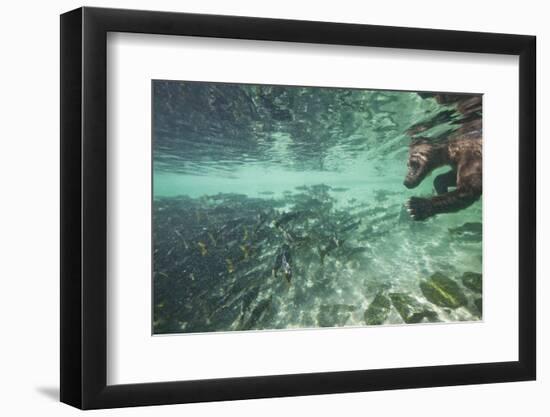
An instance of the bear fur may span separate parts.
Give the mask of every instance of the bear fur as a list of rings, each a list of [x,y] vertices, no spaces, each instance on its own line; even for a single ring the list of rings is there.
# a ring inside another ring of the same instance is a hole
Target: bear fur
[[[434,185],[437,195],[429,198],[417,197],[410,198],[406,205],[408,212],[414,220],[423,220],[440,213],[449,213],[458,211],[469,206],[479,199],[482,194],[482,95],[476,95],[429,93],[418,93],[423,99],[434,98],[438,104],[450,107],[435,115],[432,119],[418,123],[410,127],[407,132],[412,138],[409,148],[408,171],[404,184],[407,188],[413,188],[419,185],[434,169],[444,166],[450,166],[451,170],[444,174],[438,175],[434,180]],[[447,121],[454,112],[460,113],[459,127],[448,136],[429,139],[416,136],[438,124]],[[452,186],[455,190],[449,191]]]

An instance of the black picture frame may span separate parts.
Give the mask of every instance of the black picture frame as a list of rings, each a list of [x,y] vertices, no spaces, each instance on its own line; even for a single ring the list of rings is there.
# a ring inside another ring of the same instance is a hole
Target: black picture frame
[[[82,409],[89,409],[335,393],[533,380],[536,376],[536,147],[535,141],[536,73],[536,38],[532,36],[394,27],[226,16],[95,8],[84,7],[61,15],[61,370],[61,401]],[[519,361],[352,371],[117,385],[107,386],[107,303],[107,179],[106,42],[108,32],[121,32],[344,45],[516,55],[519,59],[519,333]]]

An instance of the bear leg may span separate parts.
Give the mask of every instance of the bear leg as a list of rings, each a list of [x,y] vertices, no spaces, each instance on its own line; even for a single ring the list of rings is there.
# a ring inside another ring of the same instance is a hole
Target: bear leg
[[[415,197],[411,197],[406,204],[409,213],[413,219],[419,221],[424,220],[438,213],[452,213],[463,209],[469,206],[479,199],[481,192],[477,190],[472,190],[458,189],[456,190],[430,198]]]
[[[440,195],[448,192],[448,188],[456,186],[457,175],[456,171],[452,170],[448,172],[439,175],[434,179],[433,184],[437,194]]]

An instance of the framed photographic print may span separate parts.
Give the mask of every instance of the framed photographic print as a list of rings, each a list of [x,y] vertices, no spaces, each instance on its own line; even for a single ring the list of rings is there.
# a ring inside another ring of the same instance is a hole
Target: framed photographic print
[[[79,8],[61,17],[61,401],[85,409],[531,380],[536,376],[535,257],[535,37],[527,36],[241,17],[91,8]]]

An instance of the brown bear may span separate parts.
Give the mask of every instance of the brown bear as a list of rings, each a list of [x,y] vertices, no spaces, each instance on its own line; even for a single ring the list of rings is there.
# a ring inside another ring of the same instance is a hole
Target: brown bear
[[[423,220],[440,213],[456,212],[469,206],[479,199],[482,194],[482,145],[481,132],[473,129],[466,134],[453,135],[447,141],[431,141],[425,138],[414,139],[410,142],[408,165],[408,172],[403,184],[408,188],[413,188],[419,185],[428,174],[438,167],[449,165],[452,169],[447,173],[438,175],[434,180],[434,187],[438,195],[429,198],[417,197],[410,198],[406,205],[408,212],[414,220]],[[452,191],[448,191],[448,187],[457,187]]]

